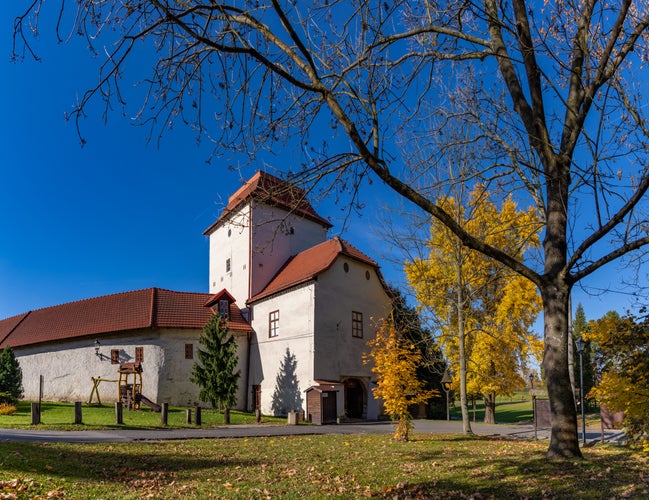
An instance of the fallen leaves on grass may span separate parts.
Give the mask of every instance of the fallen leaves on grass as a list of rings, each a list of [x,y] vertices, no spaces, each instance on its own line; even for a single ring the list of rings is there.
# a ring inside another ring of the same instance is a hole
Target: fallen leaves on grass
[[[43,488],[41,484],[29,478],[15,478],[8,480],[0,481],[0,500],[12,500],[20,498],[44,498],[46,499],[64,497],[65,493],[62,486],[56,488],[48,491],[41,495],[37,493]]]

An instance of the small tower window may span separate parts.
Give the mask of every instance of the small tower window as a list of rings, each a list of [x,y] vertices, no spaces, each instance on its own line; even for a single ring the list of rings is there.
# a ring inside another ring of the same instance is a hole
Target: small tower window
[[[232,272],[231,271],[231,259],[229,258],[227,258],[225,263],[226,273]]]

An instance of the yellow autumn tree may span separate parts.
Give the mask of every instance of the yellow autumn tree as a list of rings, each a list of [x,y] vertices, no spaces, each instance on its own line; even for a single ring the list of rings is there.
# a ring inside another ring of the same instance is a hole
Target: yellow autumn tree
[[[398,331],[392,319],[384,320],[374,339],[368,342],[371,349],[369,354],[365,358],[365,362],[373,363],[372,370],[377,378],[377,386],[373,390],[374,396],[383,400],[385,412],[397,423],[394,438],[403,441],[407,441],[412,427],[412,417],[409,410],[409,406],[425,402],[432,397],[439,395],[438,391],[425,389],[425,382],[417,378],[417,369],[421,360],[421,351]]]
[[[485,422],[494,422],[496,395],[510,394],[525,384],[523,374],[532,359],[541,359],[542,343],[531,330],[541,308],[541,302],[534,284],[500,264],[466,247],[445,227],[433,221],[425,257],[406,262],[405,269],[409,283],[415,292],[418,305],[431,313],[438,323],[440,332],[440,345],[452,368],[455,390],[459,389],[465,432],[470,432],[467,401],[467,394],[482,394],[485,401]],[[539,245],[538,233],[541,225],[534,209],[519,210],[513,199],[508,196],[498,208],[483,186],[476,186],[464,204],[451,197],[439,200],[440,205],[455,216],[456,222],[475,234],[480,234],[484,241],[522,260]]]
[[[595,357],[596,368],[602,374],[599,382],[587,396],[596,399],[610,411],[625,413],[623,424],[630,443],[649,451],[649,350],[649,315],[646,310],[641,310],[640,316],[630,315],[621,317],[614,312],[609,312],[598,320],[589,322],[589,328],[584,334],[584,338],[591,342]]]

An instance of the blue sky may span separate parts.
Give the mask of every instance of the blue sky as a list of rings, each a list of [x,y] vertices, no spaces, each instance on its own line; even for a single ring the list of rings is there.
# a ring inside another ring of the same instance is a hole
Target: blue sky
[[[241,185],[241,173],[227,169],[238,161],[205,163],[211,152],[208,145],[197,146],[193,132],[179,126],[166,134],[160,146],[146,144],[147,130],[133,126],[117,109],[104,125],[99,106],[93,107],[83,125],[87,144],[82,149],[73,123],[64,121],[64,113],[71,110],[77,95],[93,85],[96,77],[96,63],[81,44],[58,45],[52,32],[43,31],[37,48],[42,61],[10,62],[13,17],[19,10],[1,10],[0,94],[2,101],[2,133],[0,139],[0,319],[34,309],[100,295],[154,286],[183,291],[208,291],[208,241],[202,233],[220,213],[229,195]],[[391,250],[381,238],[380,223],[374,215],[384,203],[392,203],[375,185],[363,194],[367,206],[361,219],[353,219],[342,236],[380,262],[389,283],[400,284],[402,271],[384,258]],[[613,307],[625,308],[631,299],[622,293],[593,298],[576,289],[574,302],[584,302],[587,316],[594,319]],[[340,208],[324,200],[315,208],[335,224],[332,235],[340,232]],[[599,287],[615,286],[618,271],[612,266],[601,271],[590,283]],[[293,160],[289,152],[278,152],[275,165],[290,165]],[[250,177],[256,168],[249,167],[243,174]]]
[[[227,167],[237,165],[237,160],[205,162],[212,152],[208,144],[197,146],[194,133],[180,126],[165,135],[162,144],[146,144],[147,130],[134,126],[116,110],[104,125],[98,102],[82,125],[87,144],[82,148],[73,123],[65,120],[77,97],[96,80],[95,62],[81,44],[57,45],[53,33],[43,32],[37,48],[42,61],[10,62],[13,17],[19,10],[4,9],[0,16],[1,29],[0,86],[2,117],[0,184],[0,319],[42,307],[106,294],[155,286],[174,290],[207,292],[208,282],[208,241],[202,232],[218,217],[229,195],[241,186],[242,174]],[[366,217],[342,235],[375,259],[382,260]],[[340,230],[340,208],[324,202],[315,205],[317,210],[334,223],[333,236]],[[290,155],[279,154],[277,164],[291,164]],[[249,167],[242,173],[250,177],[257,168]]]

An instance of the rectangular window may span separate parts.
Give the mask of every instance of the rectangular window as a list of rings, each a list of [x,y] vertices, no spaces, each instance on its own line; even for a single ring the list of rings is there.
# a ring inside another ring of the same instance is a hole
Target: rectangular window
[[[352,313],[352,337],[363,338],[363,313],[354,311]]]
[[[229,273],[231,270],[231,259],[227,257],[225,265],[226,269],[226,273]]]
[[[119,356],[119,349],[111,349],[111,364],[119,364],[120,361]]]
[[[185,344],[185,359],[191,360],[192,358],[193,360],[193,344]]]
[[[219,300],[219,313],[222,319],[228,319],[229,315],[229,301],[227,300]]]
[[[279,311],[277,310],[269,313],[269,337],[274,337],[278,336],[279,330]]]
[[[142,363],[144,360],[144,354],[143,356],[144,350],[143,352],[143,347],[136,347],[135,350],[135,362],[138,363]]]

